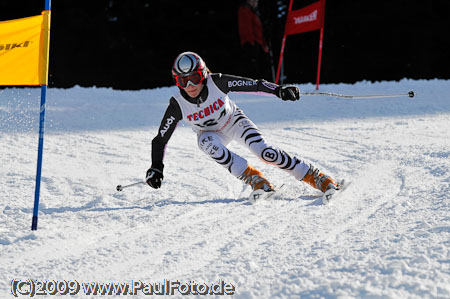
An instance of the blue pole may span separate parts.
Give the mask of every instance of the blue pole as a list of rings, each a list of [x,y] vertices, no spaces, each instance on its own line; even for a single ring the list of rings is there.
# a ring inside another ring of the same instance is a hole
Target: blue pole
[[[41,181],[42,163],[43,149],[44,139],[45,117],[45,111],[46,97],[47,85],[41,85],[41,94],[40,113],[39,136],[38,149],[37,168],[36,175],[35,198],[33,212],[32,223],[31,230],[37,230],[38,216],[39,208],[40,186]],[[45,10],[50,10],[50,0],[45,0]]]
[[[41,85],[41,92],[40,115],[39,138],[38,149],[37,168],[36,177],[35,198],[34,205],[32,223],[31,230],[37,230],[38,215],[39,209],[39,203],[40,189],[42,166],[43,147],[44,139],[45,117],[45,109],[46,95],[47,85]]]

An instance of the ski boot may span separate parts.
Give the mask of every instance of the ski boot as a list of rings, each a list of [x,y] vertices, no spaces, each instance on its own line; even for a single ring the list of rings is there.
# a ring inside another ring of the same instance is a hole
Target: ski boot
[[[247,184],[251,186],[253,191],[250,193],[249,199],[250,203],[254,204],[258,200],[264,199],[269,197],[275,192],[274,187],[263,175],[260,171],[256,169],[249,165],[242,175],[238,178],[242,180]]]
[[[269,192],[274,190],[274,186],[268,181],[260,171],[256,169],[249,165],[242,175],[238,178],[242,180],[247,184],[248,184],[252,187],[253,191],[261,189],[266,192]]]
[[[339,190],[338,184],[330,177],[329,176],[322,173],[316,168],[314,168],[310,163],[310,168],[305,176],[302,180],[310,185],[315,188],[323,192],[325,192],[330,189]]]

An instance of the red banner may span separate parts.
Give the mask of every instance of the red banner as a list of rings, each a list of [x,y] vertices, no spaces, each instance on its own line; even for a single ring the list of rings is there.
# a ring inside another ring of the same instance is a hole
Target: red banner
[[[321,29],[324,25],[324,7],[325,1],[321,0],[314,3],[302,9],[291,11],[288,13],[285,30],[285,35],[289,35],[302,33],[316,30]]]

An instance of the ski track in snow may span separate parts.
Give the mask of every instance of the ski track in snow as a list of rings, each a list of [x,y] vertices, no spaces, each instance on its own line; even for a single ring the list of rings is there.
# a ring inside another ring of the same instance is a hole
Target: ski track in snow
[[[10,283],[12,279],[75,280],[82,282],[161,282],[165,279],[211,283],[223,280],[236,286],[235,298],[450,298],[450,292],[450,149],[450,98],[450,81],[403,80],[399,82],[389,82],[323,85],[322,91],[355,94],[401,93],[413,89],[417,94],[415,99],[342,100],[323,97],[306,97],[295,103],[282,102],[274,98],[235,94],[230,95],[258,126],[269,141],[287,152],[309,161],[337,178],[345,178],[351,182],[345,193],[327,206],[322,206],[316,191],[273,167],[260,162],[240,145],[234,143],[230,146],[263,172],[275,185],[286,184],[272,199],[251,205],[246,201],[250,190],[198,150],[194,132],[180,124],[167,147],[163,187],[157,190],[141,185],[116,193],[116,184],[128,184],[142,179],[150,163],[151,142],[166,106],[171,88],[130,92],[93,88],[49,89],[38,231],[30,231],[35,185],[39,89],[0,89],[1,198],[0,210],[0,298],[11,298]],[[314,89],[310,83],[299,87],[305,91]],[[89,298],[80,291],[76,298]]]

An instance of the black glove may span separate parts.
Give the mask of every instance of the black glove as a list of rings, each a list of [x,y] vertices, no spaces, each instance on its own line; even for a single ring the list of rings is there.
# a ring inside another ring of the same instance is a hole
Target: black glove
[[[294,86],[280,86],[278,91],[277,94],[278,97],[285,101],[289,101],[287,100],[294,101],[299,100],[300,96],[300,93],[298,88]]]
[[[151,168],[147,170],[146,177],[146,183],[151,187],[155,189],[157,189],[161,187],[161,185],[163,178],[163,172],[160,170],[153,168]]]

